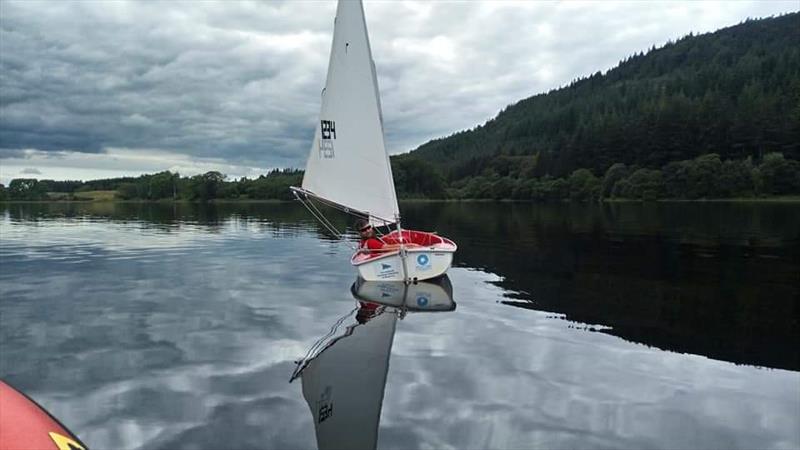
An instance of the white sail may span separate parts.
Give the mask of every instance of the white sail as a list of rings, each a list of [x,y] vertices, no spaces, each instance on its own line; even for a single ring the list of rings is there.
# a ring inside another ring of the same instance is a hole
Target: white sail
[[[399,212],[389,158],[385,145],[379,93],[361,0],[340,0],[337,9],[326,86],[322,93],[321,111],[302,184],[303,189],[324,199],[370,215],[373,225],[396,222]]]

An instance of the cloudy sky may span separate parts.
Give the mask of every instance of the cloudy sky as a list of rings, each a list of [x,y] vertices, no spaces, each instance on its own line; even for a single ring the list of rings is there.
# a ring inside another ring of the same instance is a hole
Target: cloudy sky
[[[168,170],[191,174],[216,169],[233,176],[255,176],[274,167],[303,167],[317,118],[320,92],[324,82],[335,10],[335,2],[277,1],[140,1],[85,1],[49,2],[1,0],[0,5],[0,183],[18,177],[85,179]],[[440,1],[430,2],[366,1],[365,10],[379,79],[389,152],[406,152],[430,139],[483,123],[505,106],[523,98],[564,85],[574,78],[609,68],[628,55],[691,33],[708,32],[753,17],[763,17],[798,10],[798,1],[752,1],[628,2]]]

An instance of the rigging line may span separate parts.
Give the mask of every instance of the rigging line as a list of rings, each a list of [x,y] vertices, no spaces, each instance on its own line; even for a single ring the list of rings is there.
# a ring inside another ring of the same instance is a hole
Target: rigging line
[[[315,354],[322,344],[327,341],[330,337],[334,335],[343,322],[360,308],[356,307],[336,321],[326,335],[317,340],[302,358],[296,362],[297,366],[290,379],[290,382],[294,380],[303,371],[310,361],[312,359],[317,356]]]
[[[316,341],[314,345],[308,351],[304,358],[305,360],[316,352],[316,350],[322,346],[328,339],[336,333],[343,322],[359,309],[359,307],[354,307],[351,311],[339,318],[326,335]]]
[[[301,203],[318,222],[321,222],[320,218],[316,215],[312,209],[307,205],[305,201],[298,198],[298,202],[299,200]]]
[[[307,202],[303,200],[298,198],[298,199],[306,208],[313,217],[329,232],[337,239],[342,239],[341,235],[335,229],[331,229],[325,222],[325,220],[316,213],[314,211]]]
[[[327,226],[331,229],[333,229],[340,238],[344,235],[338,231],[329,219],[327,219],[324,215],[316,206],[313,202],[314,201],[309,200],[309,204],[325,221]]]
[[[302,203],[313,217],[330,233],[337,239],[342,240],[347,246],[353,250],[357,250],[357,246],[346,240],[343,234],[339,232],[336,228],[313,203],[309,198],[302,199],[298,196],[295,197]]]
[[[330,220],[325,217],[323,213],[317,208],[311,200],[308,200],[309,205],[313,208],[320,217],[326,222],[323,224],[338,235],[338,238],[346,243],[351,249],[356,250],[357,247],[345,239],[345,235],[339,232]]]
[[[295,193],[296,199],[302,203],[313,217],[318,221],[325,227],[327,231],[331,232],[337,239],[341,239],[340,234],[335,229],[331,230],[322,218],[321,213],[317,212],[309,206],[311,201],[307,197],[304,199],[300,198],[300,196]]]

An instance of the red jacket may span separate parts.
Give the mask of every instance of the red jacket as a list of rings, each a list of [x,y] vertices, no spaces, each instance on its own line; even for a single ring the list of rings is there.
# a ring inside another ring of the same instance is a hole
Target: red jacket
[[[372,237],[361,241],[360,247],[365,248],[371,250],[377,250],[383,248],[384,243],[375,237]]]

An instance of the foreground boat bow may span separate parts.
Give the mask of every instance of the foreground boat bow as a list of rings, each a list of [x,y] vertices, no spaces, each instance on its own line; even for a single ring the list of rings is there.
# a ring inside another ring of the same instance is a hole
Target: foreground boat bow
[[[0,380],[0,449],[5,450],[86,450],[86,446],[70,431],[36,402],[29,397]]]

